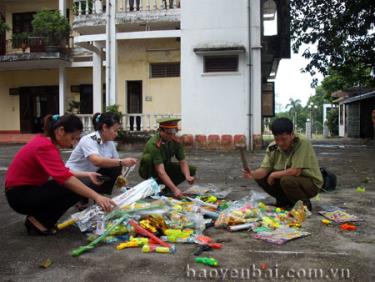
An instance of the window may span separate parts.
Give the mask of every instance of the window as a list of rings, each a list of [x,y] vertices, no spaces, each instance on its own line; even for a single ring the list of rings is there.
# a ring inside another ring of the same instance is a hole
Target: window
[[[13,32],[16,33],[26,32],[31,33],[32,31],[32,22],[35,12],[30,12],[26,13],[14,13],[13,16]]]
[[[204,56],[204,71],[205,73],[216,72],[237,72],[238,70],[238,55],[230,56]]]
[[[175,77],[179,77],[180,75],[180,64],[179,62],[177,63],[156,63],[150,64],[150,77],[152,78],[156,78]]]
[[[32,22],[35,12],[28,12],[26,13],[15,13],[12,15],[13,29],[12,27],[13,34],[26,33],[31,34],[32,32]],[[20,48],[22,42],[18,40],[14,41],[13,42],[13,48]]]

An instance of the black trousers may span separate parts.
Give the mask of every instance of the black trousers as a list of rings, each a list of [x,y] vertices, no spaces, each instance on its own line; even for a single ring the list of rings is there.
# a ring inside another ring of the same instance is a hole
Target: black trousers
[[[275,198],[278,204],[283,205],[293,205],[299,200],[305,202],[311,198],[317,195],[318,189],[314,184],[311,178],[306,177],[302,176],[285,176],[279,179],[275,179],[275,183],[272,185],[268,185],[267,180],[268,176],[264,178],[256,181],[261,188],[270,195]]]
[[[52,180],[51,180],[41,186],[20,186],[12,188],[5,193],[9,204],[12,209],[21,214],[32,216],[48,228],[54,227],[59,218],[72,206],[80,200],[84,198],[64,187]]]
[[[104,194],[111,195],[112,193],[113,188],[118,176],[121,174],[122,167],[118,166],[119,167],[107,168],[102,168],[97,171],[100,174],[109,177],[109,180],[105,181],[104,181],[102,185],[96,185],[86,178],[84,179],[80,179],[82,182],[92,189],[101,194]]]
[[[48,228],[54,227],[54,226],[63,214],[71,207],[80,201],[87,201],[87,199],[58,184],[53,179],[41,186],[21,186],[12,188],[6,192],[6,195],[8,202],[12,209],[21,214],[32,216]],[[105,182],[100,186],[98,186],[87,180],[83,181],[90,188],[101,194],[111,194],[113,187],[118,175],[122,172],[120,167],[116,168],[107,168],[99,170],[98,172],[111,178],[110,180]]]

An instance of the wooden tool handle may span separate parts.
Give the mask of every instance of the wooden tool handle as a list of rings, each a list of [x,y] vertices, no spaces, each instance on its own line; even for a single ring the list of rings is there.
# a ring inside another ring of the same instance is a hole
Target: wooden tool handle
[[[244,170],[249,172],[250,170],[250,168],[249,168],[245,153],[245,151],[243,147],[240,147],[239,150],[240,150],[240,154],[243,168]]]

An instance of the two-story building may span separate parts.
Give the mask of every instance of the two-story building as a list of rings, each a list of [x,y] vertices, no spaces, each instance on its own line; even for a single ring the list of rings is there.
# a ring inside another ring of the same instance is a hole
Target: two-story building
[[[156,128],[156,118],[163,116],[179,116],[183,119],[180,125],[186,143],[206,147],[233,146],[237,143],[244,143],[252,147],[259,145],[261,138],[263,117],[272,115],[274,111],[274,87],[271,81],[275,76],[280,59],[290,57],[288,0],[240,0],[236,1],[220,0],[40,0],[31,1],[2,0],[0,4],[0,15],[11,29],[0,35],[0,109],[1,113],[0,132],[15,133],[29,133],[40,131],[40,118],[49,113],[65,113],[76,101],[76,111],[81,115],[86,127],[91,126],[88,117],[93,113],[103,111],[107,105],[117,104],[124,114],[124,127],[129,130],[152,130]],[[69,19],[72,29],[71,39],[66,48],[52,52],[43,46],[43,40],[30,34],[27,47],[11,41],[14,33],[31,32],[33,15],[41,9],[58,10]],[[269,36],[264,35],[263,21],[274,21],[276,33]]]

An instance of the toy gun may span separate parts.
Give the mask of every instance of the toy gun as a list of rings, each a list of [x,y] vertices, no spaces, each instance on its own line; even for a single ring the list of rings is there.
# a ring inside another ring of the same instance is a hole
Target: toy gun
[[[213,243],[213,241],[211,237],[200,235],[201,236],[196,236],[195,241],[198,245],[200,245],[198,249],[193,253],[196,257],[197,256],[206,251],[210,251],[213,249],[220,249],[222,248],[222,244],[218,243]]]
[[[207,243],[209,244],[200,245],[198,249],[193,253],[195,256],[199,256],[200,255],[204,252],[206,251],[210,251],[214,249],[220,249],[222,246],[222,244],[218,243]]]
[[[125,248],[131,248],[145,246],[143,245],[149,244],[149,239],[147,238],[132,238],[131,240],[127,242],[121,243],[118,245],[116,247],[117,250],[121,250]]]
[[[134,220],[129,220],[128,224],[132,226],[134,228],[135,232],[143,236],[145,236],[162,246],[169,248],[171,247],[171,245],[163,241],[159,238],[147,230],[143,228]]]
[[[200,206],[204,206],[212,208],[216,210],[218,207],[218,205],[209,203],[207,203],[199,199],[190,197],[185,197],[192,202],[193,202],[199,205]]]
[[[147,244],[142,247],[142,252],[145,253],[154,253],[152,252],[159,253],[175,253],[175,249],[174,246],[169,247],[171,248],[166,247],[149,244]]]
[[[93,241],[88,244],[89,245],[78,247],[80,248],[75,249],[71,252],[72,256],[78,256],[84,253],[93,249],[109,235],[110,235],[112,231],[116,229],[119,225],[129,218],[131,213],[137,213],[142,211],[149,210],[157,208],[157,209],[161,207],[159,206],[152,206],[152,207],[137,209],[132,210],[127,212],[123,211],[121,217],[116,220],[115,221],[110,227],[105,230],[105,232]]]
[[[129,215],[128,214],[124,214],[121,218],[117,219],[115,223],[109,228],[100,236],[96,239],[88,244],[89,245],[78,247],[80,248],[75,249],[71,252],[72,256],[79,256],[84,253],[93,249],[102,241],[104,240],[106,236],[108,236],[111,232],[113,230],[120,224],[127,219],[128,219]]]
[[[188,230],[172,229],[167,229],[166,231],[165,229],[165,234],[167,237],[167,241],[170,242],[177,242],[179,238],[180,239],[186,239],[190,237],[192,235],[193,231],[193,230],[186,229]]]
[[[205,265],[211,266],[215,267],[219,265],[218,261],[216,259],[207,257],[197,257],[196,259],[195,257],[195,262],[204,264]]]

